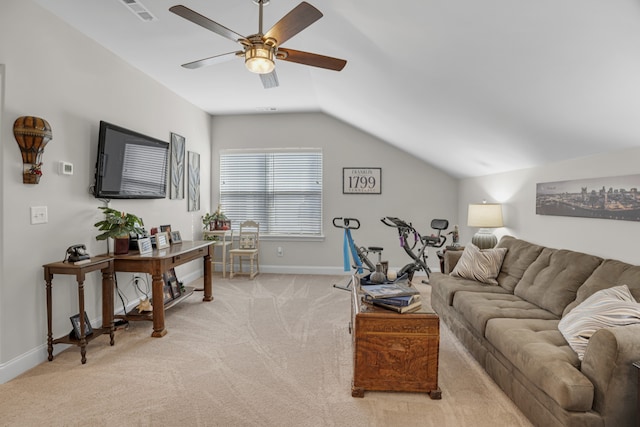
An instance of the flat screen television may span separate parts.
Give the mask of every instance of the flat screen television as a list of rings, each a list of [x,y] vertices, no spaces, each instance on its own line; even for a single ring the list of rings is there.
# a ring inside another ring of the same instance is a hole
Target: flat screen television
[[[169,143],[102,121],[100,123],[94,194],[95,198],[116,199],[150,199],[166,197]]]

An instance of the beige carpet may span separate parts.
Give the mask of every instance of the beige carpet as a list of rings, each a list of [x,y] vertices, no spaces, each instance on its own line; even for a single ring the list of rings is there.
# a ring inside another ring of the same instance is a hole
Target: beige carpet
[[[80,364],[79,348],[72,348],[0,387],[0,426],[403,426],[530,426],[528,422],[452,336],[442,323],[441,328],[439,383],[442,390],[442,400],[431,400],[426,394],[367,392],[363,399],[351,397],[352,358],[350,337],[347,326],[350,314],[349,293],[332,287],[333,283],[344,282],[344,277],[260,274],[255,280],[214,278],[214,302],[203,303],[198,293],[166,313],[168,334],[160,339],[150,337],[151,322],[132,323],[129,329],[117,331],[115,347],[108,346],[108,336],[98,338],[88,345],[86,366]],[[417,285],[428,299],[428,285]]]

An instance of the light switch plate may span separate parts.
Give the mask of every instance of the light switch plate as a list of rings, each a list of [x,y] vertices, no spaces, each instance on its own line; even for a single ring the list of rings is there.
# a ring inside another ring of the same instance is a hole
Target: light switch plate
[[[31,214],[30,216],[31,220],[31,224],[43,224],[48,222],[48,215],[47,206],[35,206],[30,208]]]

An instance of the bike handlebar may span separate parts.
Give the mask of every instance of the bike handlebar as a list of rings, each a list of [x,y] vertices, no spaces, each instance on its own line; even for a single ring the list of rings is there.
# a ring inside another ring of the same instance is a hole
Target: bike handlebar
[[[354,218],[350,218],[336,217],[337,218],[333,218],[333,226],[337,228],[347,229],[351,229],[356,230],[360,228],[360,223],[358,219]],[[351,225],[351,221],[355,223],[355,225]],[[341,224],[338,224],[339,221],[341,221]]]
[[[396,217],[386,217],[381,219],[381,222],[386,225],[390,227],[401,228],[407,228],[413,230],[412,224],[408,224],[404,221]]]

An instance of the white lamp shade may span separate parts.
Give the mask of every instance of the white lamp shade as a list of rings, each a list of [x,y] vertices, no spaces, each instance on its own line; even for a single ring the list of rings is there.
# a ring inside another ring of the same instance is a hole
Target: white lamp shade
[[[501,204],[493,204],[486,203],[482,204],[469,204],[468,211],[468,227],[493,228],[503,227],[502,206]]]

